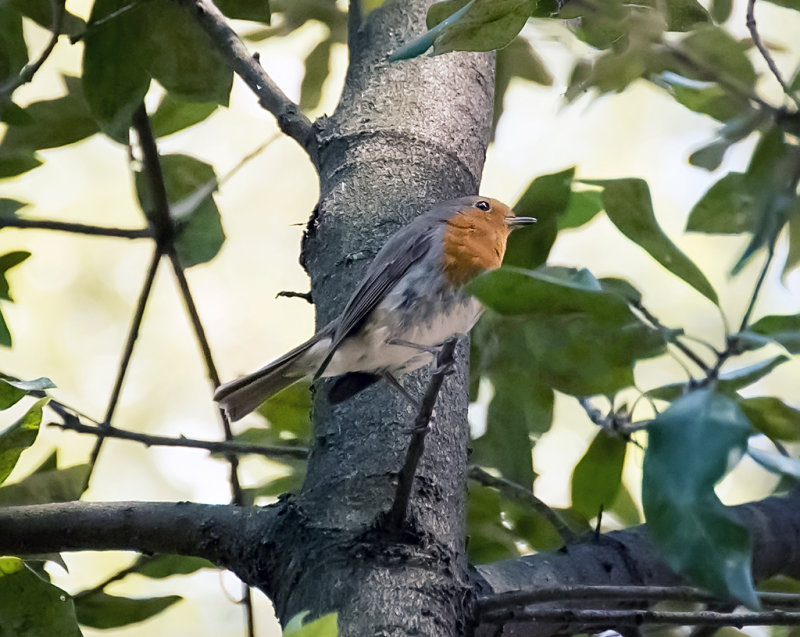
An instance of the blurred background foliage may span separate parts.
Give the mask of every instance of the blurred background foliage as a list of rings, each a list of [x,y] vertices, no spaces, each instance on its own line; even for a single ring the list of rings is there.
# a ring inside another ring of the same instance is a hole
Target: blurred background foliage
[[[424,34],[391,53],[396,61],[430,52],[498,49],[493,144],[487,156],[482,192],[505,200],[540,223],[512,235],[504,269],[479,277],[470,288],[490,309],[473,332],[471,378],[473,444],[468,521],[470,558],[481,563],[560,546],[565,534],[648,523],[671,565],[711,589],[755,606],[747,541],[728,505],[765,496],[797,479],[800,414],[796,382],[800,332],[797,267],[800,263],[800,116],[800,5],[796,2],[570,0],[560,8],[546,0],[450,0],[432,5]],[[205,371],[175,280],[165,266],[156,272],[138,340],[117,405],[109,405],[130,323],[151,256],[153,232],[175,232],[175,246],[224,379],[251,369],[305,338],[313,329],[311,305],[275,294],[309,287],[297,260],[302,227],[317,198],[316,174],[300,148],[276,134],[275,124],[237,80],[202,30],[169,0],[3,0],[0,4],[0,313],[0,479],[0,505],[75,500],[230,500],[225,458],[198,450],[151,448],[109,438],[92,464],[93,439],[44,425],[77,418],[145,433],[211,439],[222,436]],[[32,635],[59,625],[65,634],[112,634],[241,635],[237,585],[199,559],[114,553],[0,559],[0,616],[9,622],[36,621]],[[311,116],[333,110],[346,68],[347,5],[333,0],[226,0],[217,3],[272,77]],[[307,386],[295,385],[267,402],[234,433],[241,443],[304,448],[310,444]],[[158,218],[129,141],[130,122],[143,100],[160,147],[172,219]],[[247,455],[240,464],[243,501],[262,504],[301,486],[304,462]],[[66,223],[127,229],[126,239],[55,232]],[[275,631],[267,599],[256,596],[259,635]],[[558,515],[510,495],[519,487],[550,505]],[[38,69],[35,62],[52,42],[54,51]],[[692,520],[675,533],[675,518]]]

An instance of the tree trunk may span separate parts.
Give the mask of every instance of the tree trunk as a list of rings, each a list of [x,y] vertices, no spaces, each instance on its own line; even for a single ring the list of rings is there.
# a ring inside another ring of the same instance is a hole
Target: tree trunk
[[[457,352],[457,372],[448,377],[439,396],[425,450],[415,479],[406,531],[389,538],[377,528],[381,515],[391,508],[397,475],[407,450],[415,408],[394,390],[381,382],[339,406],[328,404],[324,382],[315,394],[313,418],[315,438],[305,483],[300,494],[290,502],[286,521],[295,528],[294,538],[273,578],[277,614],[284,620],[303,610],[339,612],[342,636],[415,634],[439,637],[462,634],[470,595],[464,552],[465,476],[468,435],[466,378],[468,348],[461,342]],[[477,193],[491,124],[493,97],[493,56],[489,54],[460,54],[390,63],[388,53],[423,31],[429,0],[390,2],[371,14],[350,38],[351,60],[342,97],[334,116],[317,121],[321,195],[304,240],[302,261],[310,276],[319,327],[340,312],[348,296],[385,239],[436,201]],[[421,397],[430,369],[402,379],[409,391]]]

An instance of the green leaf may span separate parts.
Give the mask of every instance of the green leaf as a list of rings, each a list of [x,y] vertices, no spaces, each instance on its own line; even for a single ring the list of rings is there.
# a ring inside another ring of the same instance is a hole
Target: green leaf
[[[1,311],[0,313],[0,344],[9,348],[12,344],[12,338],[10,332]]]
[[[302,109],[310,110],[318,106],[321,98],[323,85],[329,74],[331,53],[333,38],[329,37],[318,43],[305,59],[305,72],[301,86],[300,105]]]
[[[12,6],[25,16],[31,19],[41,26],[49,30],[52,28],[54,22],[52,13],[53,3],[48,0],[6,0],[9,6]],[[86,28],[86,23],[80,18],[65,10],[62,20],[60,33],[73,36],[83,33]]]
[[[65,95],[55,99],[35,102],[25,107],[25,112],[29,117],[29,122],[19,125],[10,125],[2,141],[2,149],[4,153],[31,151],[59,147],[77,142],[98,132],[98,127],[81,92],[71,90]]]
[[[571,186],[574,173],[574,167],[557,173],[540,176],[534,179],[514,206],[516,214],[522,216],[532,216],[537,218],[537,223],[527,228],[520,229],[510,235],[504,261],[505,265],[534,268],[544,263],[555,240],[558,227],[558,219],[567,209],[571,196]]]
[[[337,613],[330,613],[316,619],[308,623],[303,623],[309,611],[304,612],[294,616],[287,624],[283,631],[283,637],[337,637],[338,633],[338,617]]]
[[[670,567],[696,584],[726,597],[732,597],[752,608],[758,608],[750,568],[751,559],[748,531],[740,523],[735,511],[723,505],[714,493],[714,486],[726,474],[731,455],[744,453],[752,428],[734,401],[708,388],[691,392],[675,401],[668,409],[656,417],[648,427],[648,444],[643,467],[643,500],[648,532]]]
[[[727,234],[739,234],[745,232],[752,232],[758,222],[759,212],[756,199],[749,191],[745,173],[731,172],[712,185],[693,208],[687,222],[686,231]]]
[[[498,491],[492,488],[470,484],[468,493],[467,508],[467,530],[468,536],[467,549],[470,563],[477,564],[483,564],[516,557],[519,555],[514,536],[502,522],[502,498]]]
[[[610,510],[620,489],[627,447],[627,443],[621,436],[611,434],[601,428],[596,435],[589,447],[573,471],[571,488],[573,509],[588,520],[598,516],[602,510]]]
[[[110,595],[102,591],[95,591],[87,594],[78,594],[74,599],[76,616],[80,624],[94,628],[105,629],[120,627],[143,621],[163,611],[177,602],[182,600],[182,597],[174,595],[160,597],[140,598],[136,599]]]
[[[290,434],[297,440],[306,441],[310,439],[311,433],[311,425],[310,416],[311,402],[310,383],[302,381],[293,384],[273,395],[259,407],[258,412],[268,420],[272,429]]]
[[[0,5],[0,86],[10,80],[15,81],[20,71],[28,61],[28,52],[23,33],[22,16],[16,9],[9,6]]]
[[[604,186],[603,200],[607,216],[622,233],[645,250],[657,261],[671,272],[682,279],[714,303],[718,305],[718,296],[702,272],[684,253],[677,248],[658,225],[654,213],[647,183],[640,179],[618,179],[620,180],[594,181],[588,183]]]
[[[269,0],[217,0],[216,4],[223,14],[230,18],[262,22],[269,25],[271,19],[270,4]]]
[[[800,314],[793,315],[771,315],[763,317],[749,327],[749,331],[769,338],[779,343],[791,353],[796,354],[800,353]]]
[[[701,87],[666,81],[670,84],[670,91],[678,102],[692,111],[708,115],[721,122],[725,122],[752,112],[747,100],[736,95],[716,84],[712,84]]]
[[[42,377],[29,381],[22,381],[6,378],[0,375],[0,410],[4,410],[15,404],[24,396],[31,392],[54,388],[55,384],[48,378]]]
[[[732,0],[712,0],[711,5],[711,15],[715,22],[720,23],[727,21],[731,14],[733,4]]]
[[[30,257],[32,253],[25,251],[13,251],[0,256],[0,299],[4,299],[9,301],[13,300],[10,294],[10,289],[8,281],[6,278],[6,272],[16,266],[20,264]]]
[[[10,475],[23,451],[33,444],[38,434],[42,418],[42,409],[49,399],[43,398],[34,403],[23,416],[9,427],[0,433],[0,485]]]
[[[774,4],[786,8],[793,9],[800,12],[800,0],[767,0]]]
[[[767,452],[760,449],[756,448],[751,445],[747,452],[750,457],[760,465],[769,471],[790,477],[800,481],[800,460],[780,454]]]
[[[206,119],[217,109],[218,105],[212,102],[191,102],[179,100],[169,93],[164,96],[155,112],[151,117],[150,121],[153,132],[156,137],[164,137],[189,127]]]
[[[573,191],[569,199],[569,203],[566,209],[561,216],[559,216],[557,225],[559,230],[574,228],[579,227],[587,223],[595,217],[599,212],[603,210],[602,192],[598,190],[586,190],[584,191]]]
[[[752,384],[764,377],[780,365],[789,360],[787,356],[781,354],[768,359],[763,360],[748,366],[724,373],[719,376],[718,387],[719,391],[731,395],[736,391]]]
[[[0,217],[12,217],[16,216],[16,211],[30,204],[7,198],[0,198]]]
[[[467,290],[489,307],[504,315],[559,315],[576,313],[591,316],[600,321],[612,323],[627,321],[633,316],[626,302],[617,295],[604,291],[600,286],[558,277],[548,270],[525,270],[508,266],[478,276],[468,284]]]
[[[205,558],[171,554],[161,554],[154,557],[141,555],[133,566],[133,572],[152,579],[161,579],[176,575],[184,575],[193,573],[204,568],[216,568],[214,564]]]
[[[209,261],[216,256],[225,238],[220,219],[220,214],[212,195],[218,182],[213,167],[197,159],[184,155],[162,155],[161,163],[167,194],[177,231],[177,238],[175,245],[180,260],[185,268]],[[147,215],[152,215],[147,183],[142,173],[137,173],[135,181],[140,204]]]
[[[76,621],[75,609],[72,598],[64,591],[41,578],[18,558],[12,557],[0,557],[0,627],[4,636],[23,637],[80,637],[81,633]]]
[[[306,474],[304,467],[293,467],[291,472],[287,475],[276,478],[272,478],[258,486],[246,488],[242,490],[244,498],[244,504],[252,505],[258,497],[274,498],[289,493],[295,493],[299,491],[303,484]]]
[[[682,40],[680,47],[683,53],[690,58],[696,67],[700,68],[704,76],[700,78],[714,81],[719,78],[730,83],[734,82],[744,87],[752,87],[756,79],[756,74],[752,64],[746,54],[746,47],[734,39],[726,30],[716,26],[710,25],[693,30]]]
[[[30,117],[23,108],[8,99],[5,101],[0,101],[0,121],[10,125],[21,125],[28,124],[32,121]]]
[[[800,441],[800,410],[791,407],[776,397],[755,397],[753,398],[738,398],[739,406],[751,424],[758,430],[772,439],[791,441]]]
[[[461,0],[447,0],[430,7],[429,12],[433,12],[433,19],[429,18],[429,31],[418,39],[407,44],[390,56],[390,60],[394,61],[412,58],[422,54],[432,46],[436,55],[458,50],[477,51],[488,51],[501,48],[508,45],[520,31],[533,11],[535,4],[530,0],[472,0],[466,4]],[[445,13],[449,13],[448,17],[433,25],[431,24]]]
[[[83,71],[82,76],[84,93],[91,112],[101,129],[114,140],[123,143],[128,142],[128,132],[134,112],[141,105],[150,84],[150,77],[141,62],[141,46],[145,37],[142,16],[143,3],[130,7],[130,0],[95,0],[84,39]],[[112,19],[108,16],[121,12]]]
[[[90,465],[84,464],[62,469],[36,472],[18,482],[0,487],[0,506],[10,506],[56,502],[64,502],[77,500],[85,489],[90,470]]]
[[[700,24],[710,22],[710,17],[706,9],[695,0],[671,0],[665,3],[660,3],[656,0],[646,0],[644,4],[657,9],[663,8],[666,13],[667,31],[688,31]]]
[[[232,71],[210,36],[186,10],[170,0],[151,0],[141,4],[141,14],[143,25],[142,39],[137,44],[143,67],[163,86],[178,99],[203,102],[213,102],[224,105],[228,104],[233,75]]]
[[[22,174],[35,168],[42,164],[42,161],[38,159],[34,153],[26,151],[4,152],[0,143],[0,178],[4,178],[13,177]]]

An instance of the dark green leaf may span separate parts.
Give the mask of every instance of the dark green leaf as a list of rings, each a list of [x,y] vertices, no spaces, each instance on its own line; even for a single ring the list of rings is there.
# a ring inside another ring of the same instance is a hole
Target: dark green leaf
[[[467,525],[468,540],[467,547],[470,562],[476,564],[489,563],[518,556],[519,554],[513,534],[502,524],[502,498],[498,491],[492,488],[471,484],[468,492]]]
[[[600,515],[601,510],[610,509],[620,488],[627,447],[626,441],[620,436],[611,434],[601,429],[596,435],[586,452],[573,470],[571,488],[573,509],[588,520]]]
[[[7,271],[23,262],[32,255],[26,251],[14,251],[0,256],[0,299],[4,299],[9,301],[13,300],[10,294],[9,284],[6,275]]]
[[[21,70],[28,61],[28,53],[26,44],[24,39],[21,14],[13,7],[0,5],[0,86],[10,80],[15,80]]]
[[[312,109],[318,106],[321,98],[323,85],[329,74],[332,42],[332,37],[324,39],[316,45],[305,59],[305,72],[301,86],[300,106],[304,109]]]
[[[163,155],[160,160],[167,193],[177,230],[176,250],[183,266],[188,267],[209,261],[217,254],[225,238],[221,224],[219,211],[211,193],[216,189],[217,178],[213,168],[200,160],[184,155]],[[136,173],[136,186],[140,204],[147,215],[152,213],[149,203],[148,187],[142,173]]]
[[[74,598],[76,615],[79,623],[83,625],[101,629],[115,628],[143,621],[163,611],[183,598],[173,595],[161,597],[140,598],[136,599],[109,595],[101,590],[84,595],[79,594]]]
[[[749,327],[750,331],[769,338],[779,343],[794,355],[800,353],[800,314],[793,315],[772,315],[763,317]]]
[[[153,132],[156,137],[166,136],[189,127],[206,119],[217,109],[218,105],[212,102],[196,102],[180,101],[170,94],[166,94],[153,115],[150,122]]]
[[[638,507],[628,490],[623,483],[617,492],[616,497],[611,505],[607,510],[616,515],[620,520],[624,526],[629,527],[637,525],[642,522],[641,515]]]
[[[41,578],[18,558],[12,557],[0,557],[0,626],[3,636],[16,637],[82,637],[77,623],[72,598],[64,591]]]
[[[84,93],[91,112],[101,129],[114,140],[127,144],[129,129],[134,112],[141,105],[150,84],[150,78],[141,61],[141,46],[145,37],[142,16],[143,2],[131,8],[129,0],[95,0],[84,40],[83,71],[82,77]],[[119,11],[123,12],[107,20],[110,15]]]
[[[648,0],[644,3],[657,9],[665,8],[666,13],[667,31],[688,31],[700,24],[710,22],[710,17],[706,9],[695,0],[671,0],[663,4],[659,3],[655,0]]]
[[[7,0],[8,4],[16,9],[25,16],[31,19],[41,26],[47,29],[51,29],[54,21],[52,13],[53,3],[49,0]],[[72,36],[83,33],[86,27],[85,21],[65,10],[62,20],[60,32],[67,35]]]
[[[784,264],[782,276],[785,281],[786,276],[794,270],[800,262],[800,202],[795,207],[787,225],[788,245],[788,252]]]
[[[22,381],[10,379],[0,376],[0,410],[6,409],[15,404],[24,396],[33,391],[39,391],[47,389],[54,388],[55,384],[48,378],[42,377],[28,381]]]
[[[504,264],[530,268],[537,267],[545,262],[556,236],[559,218],[567,209],[571,196],[571,185],[574,172],[574,167],[557,173],[540,176],[534,179],[514,206],[515,213],[520,216],[534,216],[538,222],[532,226],[518,230],[510,236],[504,260]]]
[[[208,33],[181,6],[169,0],[151,0],[141,5],[141,13],[145,31],[137,49],[140,53],[143,67],[176,98],[190,101],[211,102],[227,105],[232,84],[232,71]]]
[[[611,323],[626,321],[633,317],[625,301],[617,295],[602,290],[599,286],[561,278],[546,270],[524,270],[508,266],[479,276],[471,281],[468,290],[489,307],[504,315],[560,315],[576,313],[591,316],[598,320]]]
[[[721,122],[726,122],[740,116],[751,112],[747,100],[736,95],[716,84],[702,87],[689,86],[678,83],[670,83],[670,89],[676,100],[686,107],[695,112],[706,114]]]
[[[228,18],[256,21],[269,24],[271,18],[270,5],[269,0],[217,0],[216,5]]]
[[[271,427],[276,431],[289,433],[298,440],[305,441],[310,439],[311,431],[310,411],[311,407],[310,383],[301,381],[293,384],[269,398],[258,410],[269,422]]]
[[[558,217],[558,230],[580,227],[591,220],[603,209],[602,192],[598,190],[588,190],[584,191],[573,191],[569,199],[569,203],[562,215]]]
[[[664,233],[656,221],[647,183],[640,179],[621,179],[615,180],[588,182],[603,186],[603,200],[607,215],[622,233],[645,250],[657,261],[671,272],[685,281],[714,303],[718,305],[718,298],[713,288],[699,268],[681,251],[672,242]]]
[[[284,494],[298,492],[302,486],[305,479],[306,473],[304,467],[293,468],[292,472],[287,475],[277,478],[273,478],[258,486],[242,489],[246,505],[247,504],[253,505],[258,497],[272,498],[280,496]]]
[[[767,0],[778,6],[796,10],[796,11],[800,11],[800,0]]]
[[[23,125],[31,123],[32,119],[23,108],[11,101],[9,100],[0,103],[0,121],[12,125]]]
[[[216,568],[214,564],[204,558],[170,554],[161,554],[154,557],[148,556],[140,556],[133,567],[135,573],[154,579],[161,579],[175,575],[181,575],[190,574],[204,568]]]
[[[0,217],[12,217],[16,216],[16,211],[30,204],[7,198],[0,198]]]
[[[630,29],[631,12],[629,7],[623,5],[622,0],[607,0],[601,3],[585,3],[569,2],[563,5],[558,16],[563,19],[571,19],[575,21],[577,35],[591,46],[595,48],[605,50],[613,45],[621,48],[628,44],[627,35]]]
[[[784,355],[778,355],[773,357],[739,369],[719,375],[718,391],[731,395],[736,391],[752,384],[759,380],[771,372],[780,365],[790,359]]]
[[[16,176],[22,174],[35,168],[42,164],[42,163],[33,152],[13,151],[15,152],[4,152],[0,143],[0,178],[4,178]]]
[[[749,191],[745,173],[731,172],[724,176],[711,187],[692,209],[686,227],[687,231],[727,234],[737,234],[753,231],[759,219],[759,212],[756,199]]]
[[[0,345],[10,347],[12,343],[11,335],[1,311],[0,313]]]
[[[733,82],[748,88],[754,85],[756,78],[756,73],[745,51],[745,46],[738,42],[725,30],[719,27],[710,25],[692,31],[682,41],[680,45],[682,51],[705,76],[700,79],[722,80],[728,83]]]
[[[711,15],[715,22],[720,23],[727,21],[731,14],[733,1],[731,0],[712,0],[711,7]]]
[[[30,407],[24,415],[9,427],[0,433],[0,485],[10,475],[23,451],[33,444],[38,434],[42,418],[42,410],[48,399],[44,398],[37,401]]]
[[[751,608],[758,608],[750,569],[751,557],[747,529],[741,525],[735,511],[721,504],[714,491],[714,486],[726,474],[731,454],[743,454],[752,428],[733,400],[710,389],[703,389],[689,393],[677,400],[648,426],[648,444],[643,467],[643,500],[648,532],[670,566],[696,584],[725,596],[737,599]]]
[[[56,99],[34,102],[24,109],[30,119],[29,123],[9,127],[2,141],[3,153],[23,152],[58,147],[77,142],[98,132],[98,127],[81,92],[70,91],[65,95]]]
[[[37,472],[16,483],[0,486],[0,506],[8,506],[73,501],[78,499],[85,488],[90,469],[88,463],[58,470],[52,470]]]
[[[778,398],[770,397],[756,397],[752,398],[738,398],[738,404],[751,424],[758,430],[772,439],[791,441],[800,441],[800,411],[787,405]]]
[[[464,5],[461,0],[447,0],[431,7],[430,11],[442,11],[440,5],[445,5],[452,14],[434,26],[424,35],[389,56],[392,61],[413,58],[425,52],[432,46],[436,55],[458,50],[487,51],[501,48],[508,45],[520,31],[531,14],[535,5],[531,0],[472,0]]]

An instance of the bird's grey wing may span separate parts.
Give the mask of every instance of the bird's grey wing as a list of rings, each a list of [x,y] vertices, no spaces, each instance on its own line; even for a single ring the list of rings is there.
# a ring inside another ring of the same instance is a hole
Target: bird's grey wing
[[[425,232],[414,233],[416,239],[406,246],[408,235],[395,235],[378,254],[368,270],[364,278],[351,296],[339,320],[327,355],[314,377],[316,379],[320,377],[343,340],[359,327],[361,323],[375,307],[379,304],[386,294],[410,268],[414,264],[421,260],[428,250],[431,239],[430,234]],[[393,255],[391,257],[381,258],[384,253]]]

